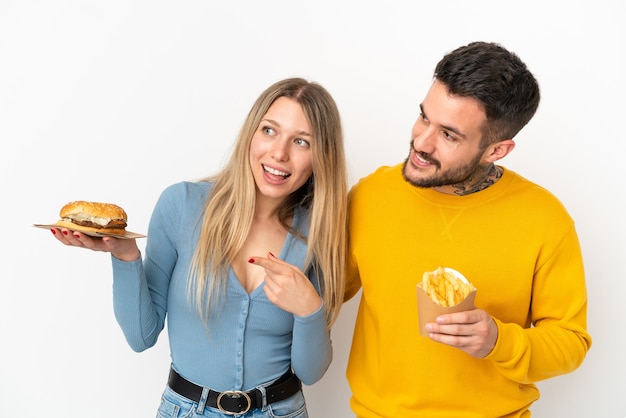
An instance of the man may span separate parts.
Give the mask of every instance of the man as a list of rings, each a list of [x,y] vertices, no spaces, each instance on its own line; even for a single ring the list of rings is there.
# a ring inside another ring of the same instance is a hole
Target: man
[[[408,418],[413,417],[529,417],[531,404],[540,397],[535,382],[572,371],[580,365],[592,343],[586,328],[587,297],[582,256],[573,221],[559,201],[548,191],[496,163],[514,149],[514,137],[533,116],[541,98],[536,80],[518,56],[493,43],[475,42],[452,51],[437,64],[432,85],[420,106],[421,112],[413,127],[408,158],[403,164],[379,169],[356,184],[350,195],[350,257],[346,301],[363,288],[346,376],[352,389],[351,408],[358,417]],[[440,266],[459,270],[476,288],[475,309],[441,316],[427,326],[428,336],[421,336],[418,330],[416,287],[425,272],[435,270]]]

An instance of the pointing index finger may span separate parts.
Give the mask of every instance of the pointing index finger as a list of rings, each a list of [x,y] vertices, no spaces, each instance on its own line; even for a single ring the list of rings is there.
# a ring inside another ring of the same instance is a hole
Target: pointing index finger
[[[269,252],[267,257],[263,257],[255,256],[251,257],[248,261],[249,263],[258,265],[268,270],[275,272],[279,272],[280,268],[282,264],[281,260],[276,257],[270,252]]]

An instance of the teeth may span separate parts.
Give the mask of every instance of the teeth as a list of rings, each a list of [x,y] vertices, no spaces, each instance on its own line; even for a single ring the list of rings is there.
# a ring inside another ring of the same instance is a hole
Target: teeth
[[[416,154],[417,159],[423,162],[429,162],[427,161],[418,154]]]
[[[264,170],[269,173],[275,175],[284,176],[282,177],[286,177],[290,174],[265,166],[263,166]]]

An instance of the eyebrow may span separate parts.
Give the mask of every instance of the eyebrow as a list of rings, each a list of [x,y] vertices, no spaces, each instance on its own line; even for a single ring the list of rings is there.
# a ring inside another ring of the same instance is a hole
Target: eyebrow
[[[266,118],[265,118],[260,121],[262,122],[267,122],[275,126],[280,127],[281,125],[277,122],[274,120]],[[311,137],[313,136],[309,133],[305,131],[297,131],[296,134],[299,135]]]
[[[465,139],[467,138],[465,134],[463,133],[458,129],[452,126],[441,125],[442,128],[446,130],[450,131],[461,137]],[[424,111],[423,104],[420,104],[419,106],[422,114],[427,120],[429,118],[426,116],[426,112]]]

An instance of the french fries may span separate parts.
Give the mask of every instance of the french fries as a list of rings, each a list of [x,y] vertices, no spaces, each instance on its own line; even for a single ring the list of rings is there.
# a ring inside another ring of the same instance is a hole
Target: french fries
[[[440,266],[433,272],[424,272],[422,280],[422,288],[429,297],[438,305],[445,307],[455,306],[464,300],[475,288],[464,277],[458,277],[450,270]]]

